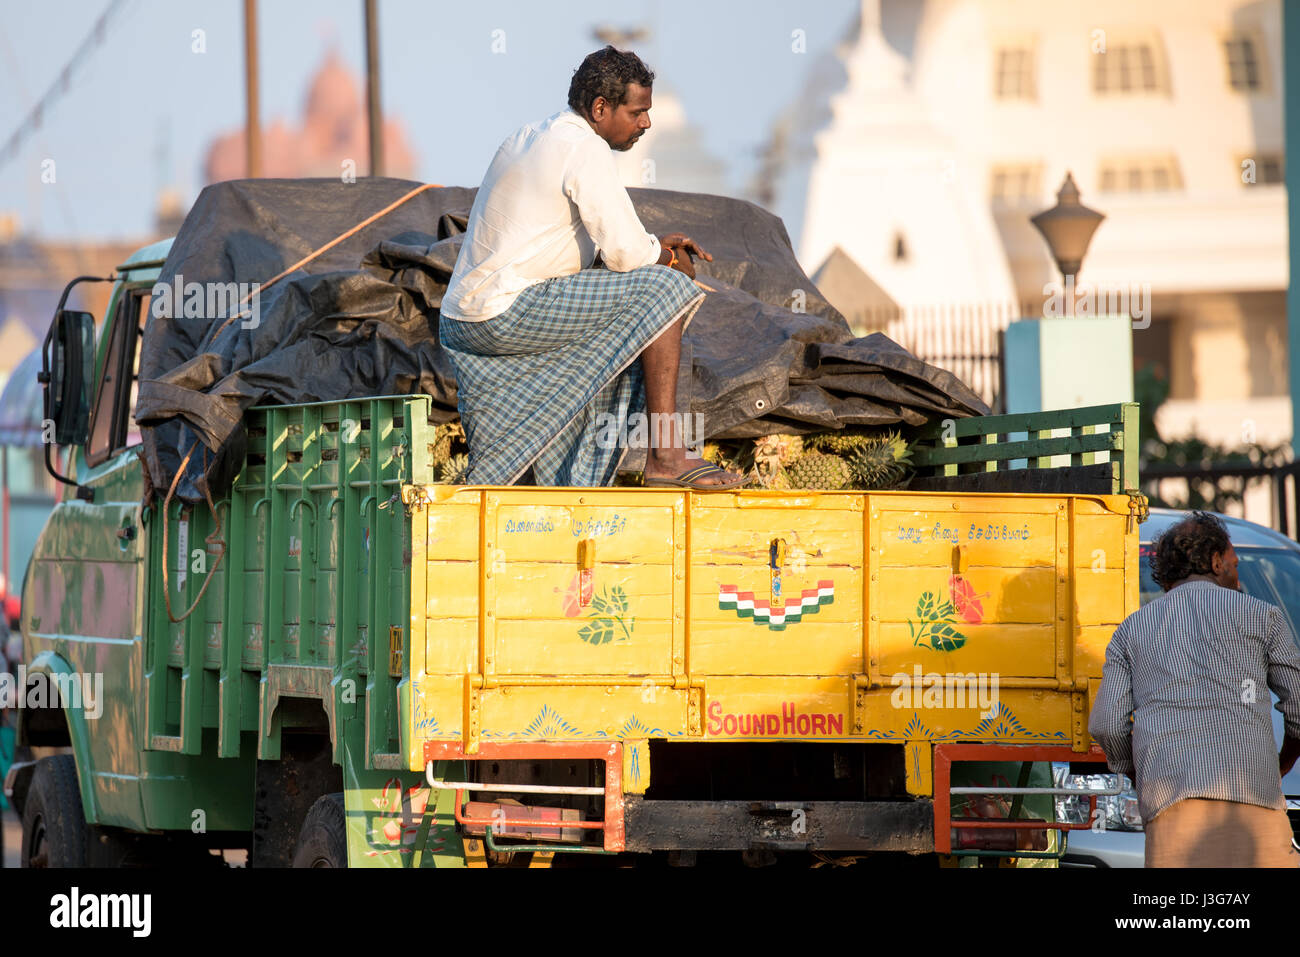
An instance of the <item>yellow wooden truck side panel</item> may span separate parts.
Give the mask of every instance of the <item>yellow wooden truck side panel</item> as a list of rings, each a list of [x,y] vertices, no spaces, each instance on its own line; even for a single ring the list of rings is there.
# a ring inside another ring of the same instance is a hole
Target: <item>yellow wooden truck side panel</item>
[[[420,485],[407,490],[414,525],[412,563],[423,587],[412,588],[409,766],[422,769],[425,741],[455,741],[472,755],[483,742],[622,740],[835,740],[907,744],[909,791],[927,794],[929,746],[940,741],[1059,744],[1087,750],[1087,709],[1113,628],[1138,606],[1137,536],[1127,497],[886,492],[693,494],[686,491],[626,489],[462,488]]]

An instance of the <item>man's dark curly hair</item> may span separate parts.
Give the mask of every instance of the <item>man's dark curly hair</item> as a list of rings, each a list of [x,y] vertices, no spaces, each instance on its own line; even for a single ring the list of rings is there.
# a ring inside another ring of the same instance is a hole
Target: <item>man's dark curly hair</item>
[[[1226,525],[1218,516],[1195,510],[1191,515],[1171,527],[1155,539],[1150,557],[1151,570],[1155,582],[1164,590],[1194,574],[1213,575],[1212,556],[1228,551],[1230,541]]]
[[[628,84],[633,83],[646,87],[652,87],[654,74],[636,54],[629,51],[620,51],[610,44],[602,49],[588,55],[573,74],[568,94],[568,105],[582,116],[589,118],[592,106],[597,97],[604,97],[614,108],[626,102]]]

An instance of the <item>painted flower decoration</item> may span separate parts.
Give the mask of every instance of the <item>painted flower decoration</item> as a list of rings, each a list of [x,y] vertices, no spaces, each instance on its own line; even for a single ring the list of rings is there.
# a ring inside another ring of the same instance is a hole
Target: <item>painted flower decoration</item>
[[[980,599],[988,596],[988,592],[976,595],[973,585],[961,575],[952,575],[949,581],[952,604],[957,612],[966,623],[977,624],[982,622],[984,613]]]
[[[563,614],[568,618],[579,617],[582,613],[580,602],[580,574],[574,574],[569,585],[563,594],[561,601]],[[554,591],[559,592],[558,587]]]

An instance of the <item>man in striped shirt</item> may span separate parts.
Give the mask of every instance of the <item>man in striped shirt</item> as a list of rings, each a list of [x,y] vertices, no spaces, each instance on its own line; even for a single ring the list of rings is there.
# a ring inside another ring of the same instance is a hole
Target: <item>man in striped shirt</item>
[[[1280,783],[1300,755],[1300,654],[1285,615],[1279,608],[1239,592],[1237,557],[1222,521],[1212,514],[1196,512],[1157,538],[1151,560],[1153,576],[1166,593],[1124,620],[1109,642],[1101,687],[1090,717],[1089,731],[1105,752],[1110,770],[1134,776],[1146,835],[1146,866],[1298,866]],[[1277,694],[1287,730],[1280,756],[1275,750],[1268,689]]]

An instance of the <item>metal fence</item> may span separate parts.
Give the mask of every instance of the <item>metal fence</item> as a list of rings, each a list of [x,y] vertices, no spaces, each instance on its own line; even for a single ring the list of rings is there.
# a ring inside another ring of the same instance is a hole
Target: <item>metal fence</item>
[[[1009,323],[1023,317],[1040,315],[1042,304],[986,303],[920,305],[862,310],[847,316],[852,332],[860,336],[881,332],[927,362],[951,372],[985,400],[995,412],[1005,412],[1002,364],[1002,335]]]
[[[1170,465],[1152,465],[1142,469],[1140,479],[1143,492],[1156,499],[1169,481],[1186,490],[1188,498],[1194,487],[1204,498],[1211,499],[1213,488],[1229,489],[1244,498],[1248,489],[1258,483],[1268,483],[1271,502],[1270,521],[1262,522],[1293,539],[1299,539],[1297,524],[1300,519],[1300,503],[1296,497],[1300,486],[1300,460],[1277,466],[1246,466],[1182,467]],[[1259,519],[1243,515],[1253,521]]]

